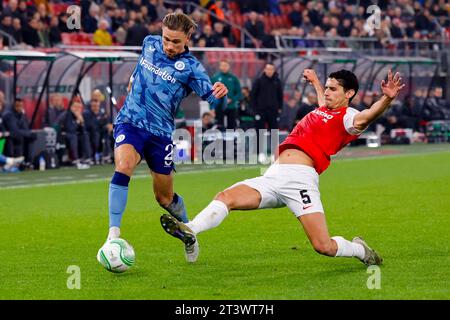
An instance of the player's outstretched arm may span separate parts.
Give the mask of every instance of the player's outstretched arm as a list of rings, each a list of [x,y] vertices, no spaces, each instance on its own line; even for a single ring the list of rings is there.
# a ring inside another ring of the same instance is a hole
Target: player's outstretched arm
[[[382,80],[381,85],[381,89],[383,96],[368,109],[362,111],[355,116],[354,121],[354,127],[358,130],[362,131],[366,129],[370,124],[383,114],[388,108],[399,92],[406,85],[401,83],[401,78],[398,72],[393,76],[391,70],[388,70],[388,76],[387,81]]]
[[[325,105],[325,101],[324,90],[316,73],[313,69],[305,69],[303,73],[303,77],[309,82],[312,84],[316,92],[319,106],[323,106]]]

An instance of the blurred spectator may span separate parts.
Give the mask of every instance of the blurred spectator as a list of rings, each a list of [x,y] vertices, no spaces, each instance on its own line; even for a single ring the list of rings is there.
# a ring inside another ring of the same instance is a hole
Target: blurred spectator
[[[41,20],[37,20],[38,32],[37,31],[40,40],[39,42],[39,46],[41,47],[45,47],[47,48],[51,46],[49,34],[49,30],[46,24]]]
[[[102,155],[108,150],[105,150],[106,145],[109,140],[109,136],[112,132],[112,124],[108,120],[107,115],[102,111],[100,107],[101,102],[98,98],[94,98],[90,100],[90,105],[83,113],[83,117],[85,121],[86,130],[89,136],[90,143],[92,148],[91,158],[95,161],[96,165],[101,163]]]
[[[231,36],[230,29],[229,27],[220,22],[216,22],[213,26],[214,32],[217,36],[217,37],[223,41],[221,42],[225,44],[224,41],[227,41],[227,43],[233,44],[235,43],[235,39]]]
[[[282,111],[280,117],[279,128],[282,130],[290,131],[292,129],[295,118],[296,113],[298,108],[297,101],[292,97],[287,100],[289,101],[284,103]]]
[[[62,39],[61,36],[61,32],[59,29],[59,20],[57,16],[52,16],[50,21],[49,34],[49,39],[51,46],[54,46],[61,43]]]
[[[125,23],[127,18],[127,14],[126,9],[119,7],[114,9],[114,14],[111,18],[111,27],[114,32],[118,30],[119,28],[123,27]]]
[[[209,10],[212,14],[209,15],[208,20],[210,25],[214,25],[214,23],[224,21],[226,20],[224,11],[222,7],[223,7],[223,1],[217,0],[210,0],[206,3],[205,8]]]
[[[137,19],[136,22],[133,27],[129,28],[126,36],[125,45],[134,46],[141,46],[145,37],[148,35],[149,31],[145,25],[144,25],[140,19]]]
[[[29,20],[28,21],[26,26],[24,26],[23,30],[22,30],[24,42],[29,45],[33,47],[39,47],[41,40],[39,36],[38,29],[39,31],[39,21],[32,17],[27,19]]]
[[[358,110],[361,111],[362,111],[368,108],[375,102],[374,99],[374,94],[370,91],[366,91],[363,96],[362,101],[359,102],[359,104],[355,104],[353,107]],[[353,102],[356,103],[356,102],[357,101]]]
[[[249,32],[251,36],[255,38],[256,40],[263,41],[265,36],[264,27],[264,26],[263,22],[258,19],[258,15],[255,11],[251,11],[253,12],[250,12],[248,17],[249,17],[248,21],[244,24],[244,28]],[[246,47],[259,47],[259,44],[253,39],[248,39],[248,37],[246,37],[245,41]]]
[[[14,29],[12,24],[13,22],[12,16],[7,14],[3,14],[1,17],[0,28],[0,30],[8,34],[13,35],[14,33]],[[8,37],[4,37],[3,40],[3,45],[8,47],[10,46],[9,39]]]
[[[97,30],[99,18],[100,7],[96,4],[92,2],[89,7],[88,14],[82,18],[82,23],[83,31],[87,33],[93,33]]]
[[[157,13],[158,15],[158,19],[161,20],[169,13],[169,10],[165,7],[164,2],[164,0],[150,0],[150,1],[156,8]]]
[[[12,25],[13,29],[12,35],[15,40],[18,44],[23,43],[23,38],[21,20],[18,18],[14,18],[13,21]]]
[[[241,87],[239,79],[231,72],[230,62],[226,60],[222,60],[219,64],[219,70],[211,79],[212,83],[218,82],[222,82],[228,89],[228,93],[227,98],[228,98],[227,105],[224,111],[219,109],[221,108],[216,108],[216,117],[218,125],[222,128],[224,127],[224,116],[226,116],[226,129],[235,129],[237,126],[237,120],[238,104],[241,98]]]
[[[310,92],[306,95],[306,101],[302,102],[300,100],[300,105],[296,114],[294,124],[296,124],[302,119],[310,112],[314,110],[314,109],[318,107],[318,102],[316,93]]]
[[[25,156],[27,161],[31,161],[33,159],[29,159],[29,146],[36,138],[36,134],[31,131],[28,120],[26,117],[23,100],[17,97],[12,108],[4,113],[3,117],[3,121],[6,131],[9,131],[10,135],[5,147],[6,151],[5,154],[12,157],[20,157]]]
[[[100,108],[102,112],[108,113],[109,110],[106,109],[106,105],[105,96],[100,89],[96,89],[91,92],[91,100],[96,100],[100,101]],[[90,105],[90,101],[88,104]]]
[[[210,112],[206,112],[202,114],[202,132],[204,132],[207,130],[211,129],[215,129],[214,120],[214,115]]]
[[[306,5],[307,13],[312,25],[316,26],[320,26],[324,13],[324,6],[322,2],[318,2],[316,3],[309,1],[308,1]]]
[[[49,107],[46,111],[43,126],[46,127],[54,127],[58,125],[57,120],[60,115],[64,112],[64,105],[62,96],[58,93],[55,93],[50,95],[49,103]]]
[[[20,0],[19,2],[17,11],[18,15],[17,17],[21,19],[21,24],[24,25],[27,23],[27,19],[30,15],[30,17],[36,12],[36,8],[34,4],[33,3],[29,3],[29,1],[24,0]]]
[[[112,44],[112,37],[108,30],[109,26],[108,21],[105,19],[101,19],[98,24],[98,28],[95,32],[93,36],[93,41],[96,45],[105,46],[111,46]]]
[[[60,134],[65,135],[65,139],[69,150],[69,156],[71,159],[73,164],[79,169],[85,169],[89,168],[89,164],[84,161],[89,162],[91,151],[89,136],[86,130],[85,121],[82,112],[83,107],[81,103],[77,101],[73,101],[69,109],[63,112],[57,119],[60,129]]]
[[[5,126],[3,122],[3,111],[5,106],[5,102],[4,93],[0,90],[0,167],[2,167],[3,171],[8,172],[18,171],[17,167],[24,161],[24,157],[16,157],[18,158],[7,157],[3,155],[3,150],[5,141],[10,135],[9,131],[7,131]]]
[[[7,131],[5,126],[4,125],[3,117],[3,113],[5,109],[5,97],[4,92],[0,90],[0,140],[9,136],[9,131]]]
[[[17,18],[21,18],[21,14],[19,11],[18,5],[18,1],[16,0],[9,0],[7,5],[3,7],[3,13],[6,15],[11,16],[11,18],[15,17]]]
[[[388,116],[387,120],[389,124],[388,127],[389,129],[398,128],[410,128],[414,131],[420,131],[419,124],[423,117],[422,108],[419,104],[417,104],[413,96],[406,96],[403,101],[405,102],[397,107],[394,107]]]
[[[428,121],[435,120],[441,120],[450,119],[449,115],[447,111],[445,99],[443,99],[443,90],[441,87],[437,87],[432,90],[431,96],[427,99],[425,103],[424,114],[424,119]]]
[[[47,7],[45,3],[40,3],[37,7],[37,12],[39,13],[40,19],[47,27],[50,24],[51,16],[48,12]]]
[[[303,19],[302,16],[302,9],[301,5],[299,1],[295,1],[292,6],[292,10],[288,15],[290,21],[293,27],[300,27],[302,24]]]
[[[206,47],[224,47],[223,41],[222,41],[221,37],[214,33],[213,28],[209,25],[205,25],[203,29],[203,34],[202,32],[201,38],[204,38],[206,42]]]
[[[255,123],[254,112],[251,107],[250,94],[250,90],[247,86],[243,86],[241,90],[241,97],[242,97],[239,103],[239,127],[245,130],[255,127]]]
[[[262,75],[255,79],[252,87],[251,98],[252,108],[255,112],[256,129],[278,129],[278,118],[283,106],[283,89],[281,81],[276,72],[275,66],[271,63],[266,63]]]

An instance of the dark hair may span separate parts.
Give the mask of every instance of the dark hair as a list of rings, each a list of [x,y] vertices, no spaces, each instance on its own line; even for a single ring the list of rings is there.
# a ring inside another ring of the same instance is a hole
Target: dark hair
[[[164,27],[165,26],[171,30],[179,31],[183,31],[186,35],[190,35],[194,30],[197,26],[197,25],[194,20],[190,18],[190,17],[183,13],[169,13],[164,17],[163,22],[162,21]]]
[[[343,87],[345,92],[352,89],[356,92],[355,93],[349,100],[350,101],[355,97],[357,92],[359,88],[359,84],[356,76],[353,72],[346,70],[342,69],[342,70],[335,72],[331,73],[328,77],[329,78],[333,78],[337,80],[339,84]]]

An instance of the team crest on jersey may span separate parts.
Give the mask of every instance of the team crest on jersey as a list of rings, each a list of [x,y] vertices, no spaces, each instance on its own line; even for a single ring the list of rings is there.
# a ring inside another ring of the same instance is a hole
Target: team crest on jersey
[[[177,61],[174,66],[177,70],[181,71],[184,70],[185,66],[185,63],[182,61]]]
[[[115,141],[116,143],[120,143],[120,142],[124,141],[125,137],[125,136],[124,134],[120,134],[119,137],[118,135]]]

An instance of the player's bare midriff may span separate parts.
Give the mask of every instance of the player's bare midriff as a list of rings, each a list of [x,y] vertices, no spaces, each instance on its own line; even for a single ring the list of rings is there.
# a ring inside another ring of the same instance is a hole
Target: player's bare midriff
[[[304,152],[298,149],[285,149],[280,155],[277,161],[280,164],[297,164],[306,165],[312,167],[314,167],[314,163],[312,159]]]

